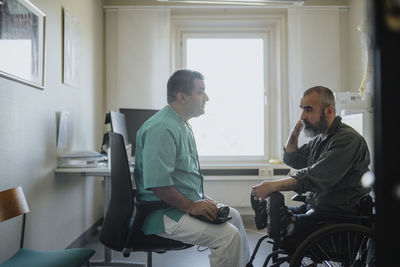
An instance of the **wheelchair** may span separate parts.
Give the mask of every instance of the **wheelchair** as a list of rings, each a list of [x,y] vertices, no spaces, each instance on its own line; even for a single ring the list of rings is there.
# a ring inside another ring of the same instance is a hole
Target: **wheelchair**
[[[376,266],[375,259],[374,216],[374,204],[371,197],[368,196],[361,199],[359,214],[353,215],[330,213],[324,213],[323,220],[319,221],[315,227],[303,236],[299,236],[295,235],[278,238],[270,238],[267,234],[260,238],[257,243],[250,260],[245,267],[253,267],[252,263],[261,244],[265,240],[272,244],[272,251],[266,258],[263,266],[287,266],[294,267],[338,266],[348,267],[371,266]],[[296,201],[301,201],[305,202],[305,196],[297,195],[291,198]],[[271,261],[272,265],[268,265]]]

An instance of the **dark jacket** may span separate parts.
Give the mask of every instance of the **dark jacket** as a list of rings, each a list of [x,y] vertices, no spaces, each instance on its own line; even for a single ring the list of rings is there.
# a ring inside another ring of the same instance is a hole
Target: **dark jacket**
[[[328,130],[325,140],[319,135],[293,153],[284,152],[284,163],[298,170],[288,175],[297,179],[296,192],[301,193],[310,192],[307,197],[307,201],[316,211],[356,212],[361,197],[369,193],[371,189],[365,188],[361,185],[361,177],[368,169],[370,162],[370,157],[368,148],[366,143],[362,136],[355,130],[349,126],[341,122],[341,117],[337,116]]]

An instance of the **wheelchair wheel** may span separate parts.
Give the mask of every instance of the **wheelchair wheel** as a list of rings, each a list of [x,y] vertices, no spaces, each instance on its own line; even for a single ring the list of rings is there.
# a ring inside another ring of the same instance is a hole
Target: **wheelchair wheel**
[[[371,229],[361,225],[353,224],[334,224],[332,225],[324,226],[310,235],[301,243],[292,256],[290,263],[290,267],[309,266],[342,266],[346,267],[350,266],[354,267],[363,266],[373,266],[374,238]]]

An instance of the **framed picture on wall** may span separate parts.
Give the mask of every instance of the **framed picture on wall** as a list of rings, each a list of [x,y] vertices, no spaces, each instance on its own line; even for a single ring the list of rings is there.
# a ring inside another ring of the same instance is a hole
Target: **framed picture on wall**
[[[64,8],[63,11],[63,76],[62,74],[64,84],[74,87],[79,87],[79,41],[80,43],[79,34],[79,24],[77,20],[72,16],[69,10]]]
[[[38,88],[44,89],[45,63],[45,14],[36,7],[28,0],[0,0],[0,76],[12,80]]]

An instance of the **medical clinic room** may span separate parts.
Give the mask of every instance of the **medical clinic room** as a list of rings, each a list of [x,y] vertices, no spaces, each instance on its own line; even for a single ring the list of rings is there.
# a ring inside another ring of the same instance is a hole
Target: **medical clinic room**
[[[0,267],[56,267],[111,266],[172,267],[350,266],[389,267],[400,266],[398,255],[400,232],[397,213],[400,209],[400,181],[396,167],[399,147],[398,127],[400,40],[400,2],[396,0],[86,0],[0,0]]]

